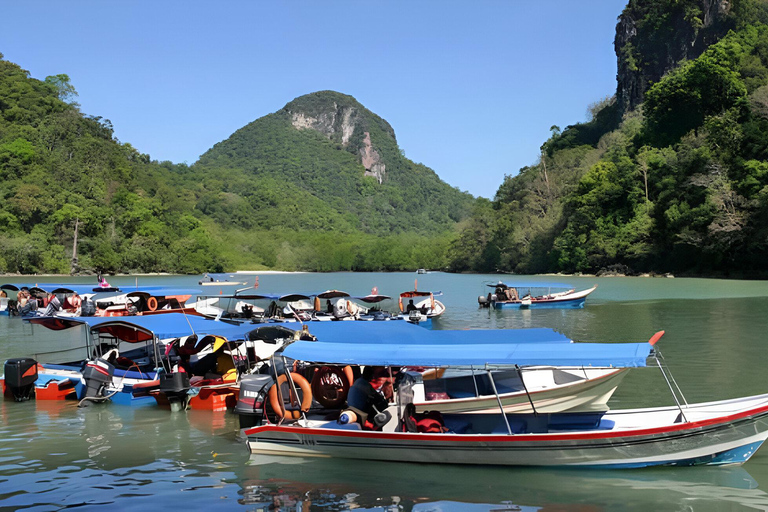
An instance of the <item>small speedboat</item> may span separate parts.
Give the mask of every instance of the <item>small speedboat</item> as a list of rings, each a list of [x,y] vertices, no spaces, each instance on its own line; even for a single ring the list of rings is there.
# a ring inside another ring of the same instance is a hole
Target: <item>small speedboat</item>
[[[231,281],[230,279],[234,277],[234,274],[218,273],[205,273],[199,283],[200,286],[225,286],[246,285],[248,282],[240,281]]]
[[[251,453],[427,463],[528,466],[570,466],[616,468],[655,466],[722,465],[743,463],[751,457],[768,437],[768,394],[699,404],[689,404],[670,387],[676,402],[674,406],[609,411],[515,414],[507,413],[502,406],[494,413],[418,413],[414,407],[412,381],[402,378],[392,404],[378,413],[368,431],[345,410],[334,421],[328,411],[312,416],[303,399],[292,418],[276,424],[260,424],[242,429]],[[549,361],[554,366],[606,366],[620,362],[626,365],[645,366],[646,358],[653,356],[661,331],[645,344],[561,344],[554,350],[522,345],[447,347],[437,351],[434,347],[400,346],[384,349],[356,344],[334,347],[324,343],[297,342],[286,347],[281,355],[304,361],[337,359],[342,364],[352,362],[383,367],[418,365],[463,368],[484,368],[490,376],[492,368],[511,368]]]
[[[401,313],[401,317],[409,322],[418,324],[424,327],[431,328],[433,319],[439,318],[445,311],[445,305],[434,297],[442,295],[442,292],[421,291],[417,289],[417,283],[415,283],[414,290],[401,293],[399,297],[398,304]]]
[[[490,307],[496,309],[573,308],[582,308],[588,295],[595,291],[597,285],[587,290],[577,291],[568,284],[550,283],[505,283],[500,282],[487,284],[488,287],[494,288],[493,292],[478,297],[479,307]]]

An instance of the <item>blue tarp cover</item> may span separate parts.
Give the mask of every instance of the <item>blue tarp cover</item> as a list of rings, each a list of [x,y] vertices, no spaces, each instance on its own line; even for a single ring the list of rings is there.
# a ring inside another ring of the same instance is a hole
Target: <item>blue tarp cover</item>
[[[558,345],[556,350],[549,344],[528,343],[524,344],[398,344],[392,343],[383,348],[381,344],[314,342],[298,341],[286,347],[282,352],[285,356],[299,360],[321,363],[391,366],[460,367],[482,367],[486,364],[496,366],[545,366],[644,367],[652,349],[650,343],[575,343]]]
[[[389,321],[348,321],[308,322],[309,331],[323,342],[383,344],[415,344],[434,343],[438,344],[515,343],[568,343],[572,341],[564,335],[548,328],[491,330],[429,330],[403,320],[391,320]],[[300,325],[296,323],[281,324],[290,329],[300,329]]]

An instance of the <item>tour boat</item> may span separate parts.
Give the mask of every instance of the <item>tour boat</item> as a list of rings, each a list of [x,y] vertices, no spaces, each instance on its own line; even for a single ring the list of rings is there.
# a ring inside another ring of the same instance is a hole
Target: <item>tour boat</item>
[[[494,288],[494,292],[490,292],[485,296],[478,296],[478,302],[481,307],[491,307],[497,309],[572,308],[583,308],[588,295],[595,291],[597,284],[589,289],[576,292],[572,285],[556,283],[530,283],[526,282],[514,283],[504,283],[500,281],[494,284],[487,284],[488,287]]]
[[[431,328],[433,319],[438,318],[444,313],[446,308],[443,303],[435,299],[435,296],[441,296],[442,292],[419,291],[415,282],[414,290],[404,292],[400,294],[398,303],[402,318],[410,322],[415,323],[427,328]]]
[[[508,414],[502,407],[495,413],[469,413],[417,414],[412,405],[413,390],[408,379],[402,379],[396,394],[396,402],[377,415],[379,430],[363,430],[358,422],[345,422],[345,415],[329,421],[329,414],[313,416],[301,408],[296,420],[243,428],[251,453],[430,463],[532,466],[578,466],[625,468],[665,465],[738,464],[749,460],[768,436],[768,394],[699,404],[689,404],[673,390],[676,406],[581,413],[554,413]],[[401,345],[383,350],[375,345],[295,342],[282,350],[279,356],[305,361],[348,363],[382,366],[429,366],[483,369],[493,383],[492,370],[525,366],[645,366],[647,358],[654,355],[654,346],[664,331],[653,336],[647,344],[561,344],[554,350],[544,350],[537,344],[469,346]]]

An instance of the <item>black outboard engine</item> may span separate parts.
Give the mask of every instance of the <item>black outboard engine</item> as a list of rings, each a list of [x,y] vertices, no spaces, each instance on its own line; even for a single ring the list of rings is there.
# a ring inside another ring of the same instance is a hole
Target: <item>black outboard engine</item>
[[[264,404],[267,399],[267,392],[274,382],[272,375],[259,374],[243,376],[240,385],[239,399],[235,407],[235,413],[238,415],[241,429],[261,425],[264,417]]]
[[[180,411],[186,408],[188,397],[188,392],[190,388],[189,375],[185,372],[175,372],[171,373],[163,373],[159,375],[159,391],[165,395],[170,405],[172,411]]]
[[[87,298],[81,301],[81,316],[85,317],[94,316],[97,309],[96,304],[91,298]]]
[[[88,361],[82,373],[86,386],[86,390],[85,397],[80,401],[80,406],[87,406],[93,401],[101,401],[107,398],[105,391],[106,386],[111,383],[114,375],[114,366],[105,359],[98,358],[92,361]]]
[[[37,364],[36,360],[29,358],[17,358],[7,360],[4,365],[5,385],[11,392],[15,400],[19,402],[29,400],[36,381],[38,377]]]

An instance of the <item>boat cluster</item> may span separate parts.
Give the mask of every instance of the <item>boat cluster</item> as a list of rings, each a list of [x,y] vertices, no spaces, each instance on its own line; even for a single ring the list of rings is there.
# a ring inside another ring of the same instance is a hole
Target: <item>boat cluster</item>
[[[745,462],[768,436],[768,395],[689,405],[662,363],[658,346],[663,330],[644,343],[578,343],[551,329],[429,330],[423,321],[338,321],[343,320],[415,319],[414,311],[445,309],[430,292],[410,291],[400,295],[401,314],[377,314],[380,294],[357,297],[335,290],[312,294],[256,295],[253,288],[226,296],[200,296],[189,306],[187,300],[200,291],[153,287],[130,290],[40,284],[32,285],[3,285],[0,289],[15,291],[28,301],[46,298],[35,313],[21,319],[54,330],[83,328],[87,353],[67,361],[41,361],[49,356],[8,359],[4,365],[3,392],[8,400],[76,400],[78,405],[104,407],[106,403],[167,408],[177,414],[187,409],[206,409],[217,415],[231,409],[237,416],[244,437],[252,453],[465,464],[631,467],[662,465],[731,464]],[[669,383],[675,406],[610,411],[607,403],[630,369],[643,367],[654,362]],[[88,300],[94,302],[97,313],[84,315]],[[257,309],[257,301],[268,301],[267,307]]]

